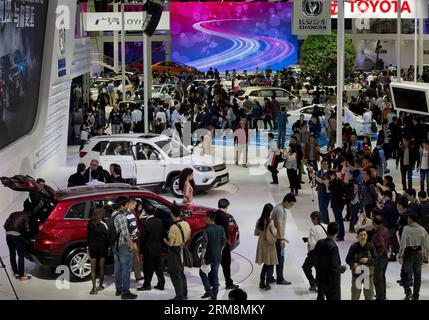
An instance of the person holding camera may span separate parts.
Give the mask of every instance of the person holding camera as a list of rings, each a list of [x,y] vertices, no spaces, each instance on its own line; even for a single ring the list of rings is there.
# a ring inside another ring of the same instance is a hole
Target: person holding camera
[[[322,217],[320,213],[315,211],[310,216],[313,226],[310,230],[308,238],[303,238],[304,243],[307,243],[308,249],[308,253],[302,268],[310,284],[309,291],[313,292],[317,292],[317,282],[313,275],[312,270],[314,266],[314,250],[318,241],[327,238],[327,225],[322,223],[323,221]]]
[[[317,185],[316,189],[318,197],[319,211],[322,215],[323,223],[328,224],[330,222],[328,209],[330,200],[329,192],[328,194],[327,189],[327,184],[325,183],[329,181],[328,171],[329,173],[329,161],[325,158],[321,163],[321,170],[316,172],[311,172],[310,177],[315,180]]]
[[[341,266],[341,261],[338,247],[335,241],[337,237],[339,230],[337,223],[333,222],[327,226],[327,239],[319,240],[314,250],[314,260],[316,271],[318,294],[317,300],[341,300],[341,274],[345,272],[345,267]]]
[[[359,300],[363,288],[365,300],[374,300],[374,280],[373,282],[374,269],[378,262],[378,255],[376,250],[372,243],[368,242],[368,232],[363,228],[357,231],[357,242],[353,244],[350,248],[346,258],[346,263],[350,266],[352,273],[352,286],[351,290],[352,296],[351,295],[352,300]],[[364,273],[364,278],[359,277]],[[364,270],[368,267],[368,271]],[[370,279],[366,279],[367,275]]]

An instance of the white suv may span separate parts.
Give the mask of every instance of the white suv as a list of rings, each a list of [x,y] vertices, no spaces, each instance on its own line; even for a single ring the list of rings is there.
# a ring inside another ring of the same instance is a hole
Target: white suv
[[[119,164],[122,169],[122,178],[131,182],[148,187],[157,187],[168,188],[177,197],[181,197],[182,193],[179,189],[179,175],[186,168],[194,168],[194,179],[197,190],[204,191],[224,185],[229,183],[229,172],[224,162],[216,159],[198,154],[193,154],[181,143],[164,135],[125,134],[125,135],[99,136],[92,138],[80,153],[81,162],[88,166],[93,159],[98,160],[101,166],[107,171],[111,164]]]
[[[294,101],[297,99],[295,95],[286,90],[282,88],[272,87],[247,87],[240,91],[239,92],[239,100],[244,101],[247,95],[251,101],[258,101],[261,106],[264,106],[264,99],[268,97],[270,101],[273,96],[276,96],[276,100],[278,101],[281,106],[287,106],[290,101],[290,96],[294,97]]]

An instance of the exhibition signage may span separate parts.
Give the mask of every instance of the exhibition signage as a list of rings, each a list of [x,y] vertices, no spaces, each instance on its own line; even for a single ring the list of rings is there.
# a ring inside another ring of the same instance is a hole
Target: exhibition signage
[[[325,0],[299,0],[293,2],[293,29],[292,33],[296,35],[323,35],[331,33],[331,4]]]
[[[369,19],[373,18],[384,19],[396,19],[398,14],[399,7],[398,0],[345,0],[345,18],[358,18]],[[428,2],[425,0],[401,0],[401,16],[403,19],[428,18]],[[337,1],[332,1],[331,10],[332,18],[337,18],[338,10],[337,5]]]
[[[122,21],[120,12],[104,12],[102,13],[84,13],[83,17],[84,31],[122,31]],[[125,31],[142,31],[144,22],[143,16],[143,12],[125,12]],[[170,16],[169,12],[163,12],[160,22],[156,30],[170,30]]]

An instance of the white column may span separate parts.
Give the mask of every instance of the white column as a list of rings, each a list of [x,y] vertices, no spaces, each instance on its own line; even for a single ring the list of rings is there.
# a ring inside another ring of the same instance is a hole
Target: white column
[[[343,102],[344,80],[344,67],[345,27],[345,19],[344,4],[344,0],[338,0],[337,4],[338,4],[337,32],[337,147],[342,147],[342,124]]]
[[[152,55],[152,47],[151,40],[147,34],[143,33],[143,47],[144,53],[143,51],[144,77],[144,121],[145,133],[149,133],[149,108],[148,108],[151,97],[152,81],[152,69],[151,65]],[[146,12],[143,12],[144,16],[143,21],[145,20],[146,16]]]
[[[414,22],[415,24],[414,44],[414,82],[417,82],[417,77],[418,59],[418,22],[419,22],[417,18],[416,17]]]
[[[114,69],[115,72],[119,72],[119,33],[118,31],[114,31],[113,34],[113,47],[114,45],[113,53]],[[119,9],[119,3],[114,3],[114,12],[119,12],[118,7]],[[101,57],[101,61],[102,59],[104,57]]]
[[[397,24],[397,34],[396,45],[397,65],[397,81],[401,83],[401,13],[402,1],[398,0],[398,5]]]
[[[122,101],[126,101],[126,80],[125,76],[126,68],[126,59],[125,42],[126,44],[125,37],[125,5],[123,2],[121,5],[121,18],[122,22],[121,39],[121,60],[122,64],[121,68],[122,78]]]
[[[424,22],[423,18],[420,18],[419,25],[419,44],[418,57],[419,73],[421,74],[423,73],[424,55]]]

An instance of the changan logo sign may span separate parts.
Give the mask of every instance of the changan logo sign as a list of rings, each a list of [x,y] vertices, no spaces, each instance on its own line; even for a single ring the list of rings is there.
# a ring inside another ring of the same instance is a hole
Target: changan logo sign
[[[397,18],[399,7],[398,0],[347,0],[345,3],[345,18],[383,18],[390,19]],[[428,2],[423,0],[401,0],[401,17],[405,19],[416,18],[427,18],[428,14]],[[333,1],[331,5],[331,14],[333,18],[337,18],[338,10],[337,1]]]

